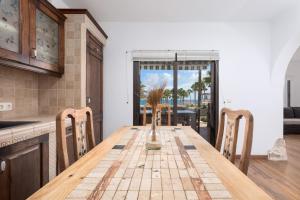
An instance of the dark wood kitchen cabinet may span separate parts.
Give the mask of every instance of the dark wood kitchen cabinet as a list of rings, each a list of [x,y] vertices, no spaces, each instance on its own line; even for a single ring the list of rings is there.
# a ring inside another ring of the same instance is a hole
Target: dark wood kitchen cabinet
[[[0,3],[0,24],[1,22],[0,31],[1,35],[0,40],[0,58],[12,61],[16,61],[20,63],[29,64],[29,0],[2,0]]]
[[[86,105],[92,109],[93,113],[94,136],[97,144],[103,140],[103,46],[99,40],[95,37],[87,30],[87,40],[86,63],[86,92],[87,100]]]
[[[0,200],[22,200],[28,197],[44,185],[49,181],[49,138],[48,134],[31,139],[27,140],[17,143],[11,145],[0,149]]]
[[[66,18],[59,10],[54,7],[46,0],[2,0],[0,3],[0,23],[4,25],[0,27],[1,36],[0,39],[0,64],[24,69],[41,73],[46,73],[58,75],[62,74],[64,71],[64,22]]]

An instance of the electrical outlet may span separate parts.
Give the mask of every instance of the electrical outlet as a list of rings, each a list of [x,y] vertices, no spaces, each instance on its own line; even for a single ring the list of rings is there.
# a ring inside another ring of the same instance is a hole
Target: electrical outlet
[[[1,102],[0,105],[0,112],[3,111],[11,111],[12,109],[12,103],[10,102]]]
[[[231,99],[227,99],[225,100],[224,101],[225,106],[227,104],[231,104]]]

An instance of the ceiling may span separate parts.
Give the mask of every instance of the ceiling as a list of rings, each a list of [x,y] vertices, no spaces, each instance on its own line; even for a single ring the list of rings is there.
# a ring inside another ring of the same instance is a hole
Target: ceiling
[[[260,21],[269,20],[289,8],[294,6],[300,2],[299,0],[62,0],[71,8],[87,8],[98,21],[113,21],[148,22],[184,22],[188,21],[192,22],[203,21]]]

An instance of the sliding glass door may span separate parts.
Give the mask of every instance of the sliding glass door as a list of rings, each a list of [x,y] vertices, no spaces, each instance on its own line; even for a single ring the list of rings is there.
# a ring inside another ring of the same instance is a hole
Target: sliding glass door
[[[134,92],[134,125],[143,125],[143,121],[144,107],[146,104],[147,91],[153,87],[166,82],[167,84],[161,104],[168,104],[171,108],[171,121],[172,125],[177,125],[190,126],[205,138],[212,143],[214,143],[217,123],[217,78],[216,73],[217,65],[217,61],[178,61],[134,61],[134,82],[133,86]],[[167,115],[166,110],[163,110],[161,117],[162,125],[167,125]],[[147,109],[146,114],[147,118],[146,123],[151,123],[151,119],[152,111]]]
[[[173,74],[174,68],[172,62],[140,62],[138,66],[140,70],[140,81],[139,88],[140,86],[139,98],[140,122],[142,122],[143,113],[144,111],[144,107],[147,103],[147,92],[152,88],[160,85],[166,82],[166,86],[163,97],[160,104],[166,104],[170,106],[173,111],[173,91],[174,85],[173,87],[174,79]],[[161,118],[162,124],[167,124],[167,110],[163,108]],[[152,112],[150,109],[146,109],[146,123],[151,123],[151,118]],[[173,115],[171,115],[171,124],[173,120]],[[138,125],[142,125],[141,123]]]

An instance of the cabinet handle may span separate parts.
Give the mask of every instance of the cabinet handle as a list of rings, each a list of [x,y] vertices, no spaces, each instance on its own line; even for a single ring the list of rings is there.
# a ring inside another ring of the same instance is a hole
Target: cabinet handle
[[[6,169],[6,163],[3,159],[1,162],[0,160],[0,172],[4,172]]]
[[[94,51],[98,53],[99,53],[100,50],[98,48],[94,48]]]
[[[32,50],[31,48],[31,56],[32,58],[36,58],[37,56],[37,51],[34,47]]]
[[[91,102],[91,97],[87,97],[86,102],[87,100],[87,104],[90,104]]]

